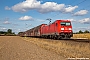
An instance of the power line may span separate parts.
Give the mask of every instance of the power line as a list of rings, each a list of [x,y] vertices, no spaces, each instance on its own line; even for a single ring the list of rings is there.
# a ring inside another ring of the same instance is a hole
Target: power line
[[[71,5],[73,2],[73,4],[77,1],[75,0],[72,2],[71,1]]]
[[[79,3],[75,5],[78,5],[86,1],[87,0],[84,0]]]
[[[75,5],[78,5],[86,1],[87,0],[84,0],[79,3]],[[55,17],[60,14],[56,14],[56,15],[52,17]],[[89,6],[88,5],[88,7],[89,7]],[[84,9],[84,8],[83,7],[83,9]],[[71,17],[72,17],[72,16],[71,15]]]
[[[81,9],[79,10],[85,10],[87,9],[83,8]],[[86,8],[89,7],[90,7],[90,5],[86,6]],[[90,9],[89,9],[86,11],[90,11]],[[73,17],[74,17],[74,15],[70,16]]]

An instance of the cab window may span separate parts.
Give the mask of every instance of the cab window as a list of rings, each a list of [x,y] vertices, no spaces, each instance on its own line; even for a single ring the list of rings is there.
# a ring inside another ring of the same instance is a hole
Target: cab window
[[[65,26],[65,22],[61,22],[60,24]]]
[[[71,25],[70,22],[61,22],[60,25],[65,26],[70,26]]]
[[[67,21],[66,26],[70,26],[70,22],[68,22]]]

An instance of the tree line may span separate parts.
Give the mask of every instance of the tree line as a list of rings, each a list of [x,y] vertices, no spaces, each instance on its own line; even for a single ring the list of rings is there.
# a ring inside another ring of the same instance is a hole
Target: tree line
[[[12,33],[12,29],[8,29],[7,31],[0,31],[0,35],[3,36],[12,36],[16,35],[13,31]]]
[[[73,34],[79,34],[86,33],[90,33],[90,31],[86,30],[84,31],[80,30],[77,32]]]
[[[12,29],[8,29],[5,33],[5,31],[0,31],[0,37],[1,35],[4,36],[12,36],[16,35],[13,31],[12,33]],[[80,31],[73,33],[75,34],[79,34],[86,33],[90,33],[90,31],[86,30],[85,31],[79,30]],[[18,34],[22,33],[23,32],[19,32]]]

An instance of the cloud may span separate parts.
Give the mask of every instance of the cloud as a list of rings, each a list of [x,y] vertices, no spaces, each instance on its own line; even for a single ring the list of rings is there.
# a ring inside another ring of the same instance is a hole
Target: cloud
[[[81,16],[87,14],[89,12],[86,10],[81,10],[73,14],[76,16]]]
[[[72,7],[74,6],[72,6],[70,6],[64,9],[65,14],[66,13],[70,13],[72,12],[77,8],[79,7],[77,6]]]
[[[2,30],[6,30],[8,28],[1,28]]]
[[[19,20],[32,20],[34,19],[30,16],[22,16],[24,17],[20,17]]]
[[[0,28],[1,31],[6,31],[8,29],[6,28]]]
[[[37,10],[41,13],[45,13],[58,11],[62,11],[65,6],[64,4],[58,4],[54,2],[47,2],[43,4],[40,6],[42,7]]]
[[[32,0],[27,0],[25,1],[24,1],[13,6],[12,5],[12,10],[16,12],[25,12],[29,10],[36,9],[40,8],[40,4],[41,6],[40,1]]]
[[[10,22],[8,21],[6,21],[2,23],[6,24],[10,24]]]
[[[7,5],[5,8],[5,10],[11,10],[11,7],[10,9]]]
[[[76,20],[72,19],[66,19],[69,20],[72,22],[76,22]]]
[[[79,20],[80,23],[89,24],[90,24],[90,18],[86,18]]]
[[[90,18],[85,18],[80,20],[70,19],[66,19],[69,20],[72,22],[74,22],[84,24],[90,24]]]
[[[55,12],[62,12],[69,13],[73,11],[77,8],[79,7],[77,6],[65,6],[65,4],[58,4],[54,2],[46,2],[42,4],[41,1],[33,0],[26,0],[24,1],[19,3],[11,7],[13,11],[18,12],[26,12],[30,10],[35,10],[41,13]]]
[[[90,18],[85,18],[80,20],[70,19],[66,19],[69,20],[72,22],[80,23],[85,24],[90,24]]]

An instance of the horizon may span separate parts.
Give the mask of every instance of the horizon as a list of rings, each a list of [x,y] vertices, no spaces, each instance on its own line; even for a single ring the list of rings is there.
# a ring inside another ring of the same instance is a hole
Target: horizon
[[[41,24],[47,24],[50,22],[45,19],[49,19],[48,18],[52,19],[52,20],[51,24],[52,23],[57,20],[59,19],[60,20],[70,20],[72,24],[73,30],[73,32],[78,32],[80,30],[84,31],[86,30],[90,31],[90,7],[89,9],[90,5],[90,3],[89,5],[90,0],[66,0],[68,1],[64,0],[59,0],[61,1],[57,0],[14,0],[16,1],[9,0],[5,1],[7,0],[1,0],[0,5],[1,9],[0,12],[1,12],[0,17],[0,31],[7,31],[7,29],[12,29],[12,31],[16,33],[28,30]]]

